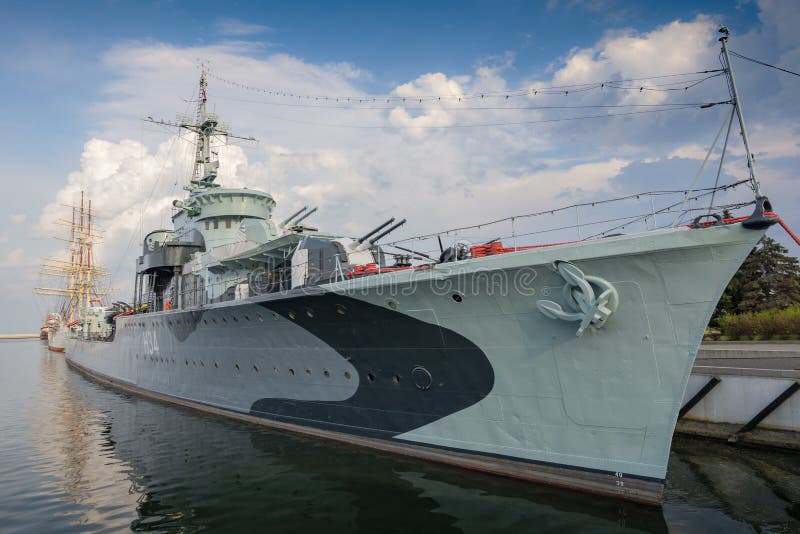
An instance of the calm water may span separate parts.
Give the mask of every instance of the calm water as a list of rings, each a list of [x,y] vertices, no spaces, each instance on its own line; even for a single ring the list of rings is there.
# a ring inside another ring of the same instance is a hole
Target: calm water
[[[563,491],[259,429],[116,392],[88,380],[66,367],[63,356],[47,352],[38,341],[0,342],[0,532],[168,531],[373,532],[630,532],[800,532],[800,455],[739,449],[705,441],[676,439],[670,461],[667,496],[662,510]]]

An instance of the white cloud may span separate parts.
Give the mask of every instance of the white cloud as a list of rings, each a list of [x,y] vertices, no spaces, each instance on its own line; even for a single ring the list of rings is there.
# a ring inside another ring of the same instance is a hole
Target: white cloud
[[[215,27],[218,34],[232,36],[246,36],[268,32],[272,31],[272,28],[268,26],[254,23],[250,23],[234,18],[223,18],[216,21]]]
[[[12,224],[17,225],[22,224],[27,218],[27,214],[23,213],[18,213],[20,214],[13,214],[9,215],[9,219]]]
[[[94,107],[100,125],[85,145],[80,169],[71,173],[53,203],[73,202],[84,189],[91,197],[100,222],[108,229],[99,255],[113,271],[121,261],[119,284],[129,284],[142,232],[169,224],[171,200],[181,197],[190,162],[191,143],[139,122],[141,115],[171,118],[184,97],[189,100],[196,85],[198,57],[207,58],[212,66],[208,92],[213,109],[239,133],[256,136],[260,143],[220,148],[220,184],[257,188],[275,195],[278,219],[305,205],[321,206],[310,222],[334,233],[359,234],[390,216],[407,217],[410,223],[396,235],[410,235],[569,204],[574,199],[582,200],[659,187],[688,186],[693,176],[670,176],[670,183],[653,184],[648,176],[624,185],[618,180],[638,163],[647,163],[651,170],[674,159],[702,159],[722,119],[716,108],[663,116],[650,115],[558,123],[532,123],[541,119],[592,114],[597,111],[502,110],[496,101],[469,100],[458,109],[458,96],[508,90],[505,73],[513,57],[452,76],[434,71],[397,85],[391,93],[408,101],[349,106],[347,102],[320,101],[310,95],[367,95],[358,83],[370,75],[352,63],[313,64],[287,54],[263,55],[263,50],[243,41],[184,48],[166,44],[130,44],[116,47],[104,56],[105,66],[119,77],[105,88],[105,99]],[[607,34],[593,46],[573,51],[555,65],[550,76],[530,83],[531,87],[651,76],[645,83],[657,84],[656,73],[693,71],[716,66],[717,45],[713,18],[701,16],[690,22],[675,21],[643,34],[630,31]],[[513,102],[516,106],[574,104],[650,104],[671,101],[671,92],[605,91],[575,96],[543,95]],[[769,158],[798,158],[797,136],[789,119],[765,129],[754,119],[751,136],[758,141],[757,159],[769,173]],[[720,78],[681,99],[716,97],[727,92]],[[727,179],[746,173],[734,134]],[[269,91],[291,93],[291,98],[232,86],[218,78]],[[532,124],[474,128],[451,128],[468,124],[526,122]],[[441,102],[422,97],[452,94]],[[782,191],[789,189],[785,179],[777,182]],[[537,234],[529,239],[548,240]]]
[[[675,158],[698,160],[704,160],[708,152],[708,148],[695,144],[693,145],[687,145],[681,146],[671,151],[667,157],[670,159]]]
[[[653,77],[661,73],[689,73],[705,70],[710,66],[716,69],[718,48],[716,37],[717,23],[707,16],[698,16],[695,20],[688,22],[674,21],[647,33],[638,33],[632,30],[610,32],[593,46],[574,50],[570,52],[560,67],[554,67],[555,71],[552,81],[556,86],[584,84],[605,80],[617,80],[638,79],[634,82],[621,84],[633,90],[621,90],[605,89],[617,103],[655,104],[664,102],[674,95],[672,91],[650,90],[638,91],[637,87],[657,87],[672,80]],[[531,89],[535,89],[541,84],[532,82]]]
[[[26,259],[24,249],[20,247],[4,253],[0,254],[0,269],[7,269],[20,267],[29,263]]]

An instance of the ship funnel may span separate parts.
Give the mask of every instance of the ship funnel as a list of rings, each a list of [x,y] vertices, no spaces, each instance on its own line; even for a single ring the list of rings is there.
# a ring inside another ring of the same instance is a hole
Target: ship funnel
[[[361,244],[371,236],[396,220],[393,217],[388,220],[372,230],[361,237],[357,241],[358,244]]]
[[[314,208],[310,210],[305,213],[300,217],[292,222],[293,225],[297,225],[318,210],[318,207],[314,207]]]
[[[279,224],[279,227],[282,228],[284,227],[291,221],[302,213],[308,209],[308,206],[305,206],[299,210]]]
[[[385,236],[392,232],[406,223],[406,219],[402,219],[402,220],[392,226],[391,227],[369,241],[370,244],[373,245],[379,240]]]

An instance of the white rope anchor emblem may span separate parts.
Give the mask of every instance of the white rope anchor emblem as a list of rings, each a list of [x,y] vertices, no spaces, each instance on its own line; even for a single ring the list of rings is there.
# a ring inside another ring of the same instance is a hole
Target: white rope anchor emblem
[[[562,291],[562,295],[566,309],[559,304],[549,300],[538,300],[536,304],[540,312],[547,317],[567,321],[581,321],[575,336],[580,337],[589,326],[596,328],[602,327],[619,306],[619,297],[617,291],[609,282],[602,278],[594,276],[586,275],[576,266],[566,261],[559,261],[553,263],[555,269],[566,282]],[[599,289],[599,296],[596,296],[595,288]]]

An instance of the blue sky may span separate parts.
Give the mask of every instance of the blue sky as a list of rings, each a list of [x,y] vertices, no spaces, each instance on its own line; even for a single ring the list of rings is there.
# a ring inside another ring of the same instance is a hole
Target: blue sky
[[[716,67],[716,28],[723,23],[732,29],[731,49],[795,70],[800,69],[799,2],[786,1],[632,2],[608,0],[552,0],[548,2],[230,2],[94,2],[52,3],[4,2],[1,38],[0,94],[8,127],[3,152],[5,172],[18,201],[6,205],[0,217],[6,227],[0,237],[4,279],[22,268],[34,273],[39,258],[58,249],[52,225],[60,202],[68,202],[81,188],[89,190],[110,233],[99,253],[117,274],[114,284],[123,294],[128,288],[138,229],[163,223],[185,172],[180,170],[186,150],[167,133],[142,126],[141,116],[170,117],[184,109],[197,81],[197,59],[210,60],[213,72],[227,79],[264,88],[319,94],[374,94],[413,95],[512,89],[691,71]],[[223,154],[223,175],[231,183],[271,190],[279,201],[279,211],[308,203],[321,204],[319,223],[334,231],[356,232],[386,214],[410,217],[409,232],[423,232],[586,199],[690,183],[725,113],[725,109],[541,125],[452,129],[434,127],[483,122],[511,122],[565,116],[534,112],[447,111],[430,106],[376,111],[299,108],[212,80],[208,91],[216,109],[240,131],[258,136],[258,145],[229,147]],[[792,172],[799,165],[797,100],[800,79],[735,59],[762,182],[784,216],[799,227],[797,183]],[[724,85],[713,80],[671,99],[617,92],[568,97],[569,105],[652,103],[725,99]],[[34,276],[23,285],[7,281],[2,289],[9,306],[24,310],[8,323],[10,329],[31,330],[43,311],[29,299]],[[723,178],[731,182],[743,176],[741,149],[735,138]],[[551,96],[521,103],[553,105],[567,100]],[[381,125],[376,131],[340,126]]]

